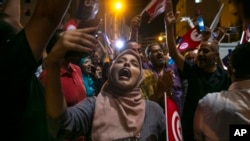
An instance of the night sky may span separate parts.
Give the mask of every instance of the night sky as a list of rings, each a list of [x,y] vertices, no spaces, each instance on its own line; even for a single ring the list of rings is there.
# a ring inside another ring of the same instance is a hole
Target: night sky
[[[148,19],[149,19],[148,15],[145,13],[142,17],[142,21],[141,26],[139,31],[139,35],[140,34],[145,37],[157,35],[159,35],[159,33],[164,32],[164,15],[163,13],[158,16],[150,23],[148,23]],[[128,25],[132,17],[136,15],[141,13],[141,12],[151,0],[126,0],[127,5],[129,10],[126,14],[126,19]],[[174,6],[175,5],[177,4],[179,0],[172,0]]]
[[[148,19],[149,19],[148,15],[145,12],[142,17],[142,21],[141,26],[139,30],[139,34],[141,34],[146,37],[149,36],[153,36],[159,34],[160,32],[164,32],[164,27],[163,14],[162,14],[158,16],[150,23],[148,23]],[[146,6],[150,1],[151,0],[127,0],[127,5],[129,10],[130,9],[126,14],[126,21],[128,25],[132,17],[141,13],[141,12]]]

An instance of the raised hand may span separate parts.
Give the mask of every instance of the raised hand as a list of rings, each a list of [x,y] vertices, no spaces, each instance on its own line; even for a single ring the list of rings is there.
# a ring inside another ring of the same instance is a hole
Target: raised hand
[[[78,29],[74,30],[70,30],[63,32],[61,36],[53,48],[48,57],[47,60],[51,61],[53,63],[60,63],[63,59],[67,52],[72,51],[78,52],[87,53],[91,52],[96,46],[97,42],[97,40],[94,35],[89,34],[92,33],[96,30],[96,27],[91,27],[89,28]]]
[[[173,4],[171,0],[166,0],[166,4],[165,17],[165,21],[167,25],[174,25],[176,22],[176,20],[180,12],[178,10],[175,14],[173,10]]]
[[[136,15],[136,16],[132,18],[130,22],[130,27],[131,25],[132,30],[138,31],[139,28],[141,24],[141,16],[140,15]]]
[[[141,16],[139,15],[137,15],[131,19],[130,24],[131,32],[130,39],[131,41],[135,41],[138,42],[138,36],[139,28],[141,24]]]

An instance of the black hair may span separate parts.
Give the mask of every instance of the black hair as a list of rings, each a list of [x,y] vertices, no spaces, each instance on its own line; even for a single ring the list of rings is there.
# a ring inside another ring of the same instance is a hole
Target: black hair
[[[236,46],[232,53],[230,57],[230,64],[231,66],[234,70],[234,74],[236,78],[243,78],[250,77],[250,47],[250,43],[248,42],[249,43],[240,44]]]
[[[145,53],[146,57],[149,57],[149,54],[151,50],[151,46],[152,47],[156,45],[160,46],[162,50],[163,48],[159,43],[155,42],[152,42],[154,43],[150,43],[149,46],[148,44],[145,50]]]
[[[203,45],[208,46],[212,46],[213,51],[217,53],[219,53],[219,42],[216,40],[213,40],[209,41],[202,41],[200,45],[200,46]]]
[[[248,0],[241,0],[242,2],[243,10],[243,14],[244,18],[249,19],[250,19],[250,13],[249,15],[250,11],[250,7],[249,9],[250,3],[250,1]]]

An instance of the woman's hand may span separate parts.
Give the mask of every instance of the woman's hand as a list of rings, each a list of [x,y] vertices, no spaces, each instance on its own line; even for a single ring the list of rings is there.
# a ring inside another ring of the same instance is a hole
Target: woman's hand
[[[74,30],[70,30],[63,32],[61,36],[58,40],[49,54],[46,62],[49,63],[60,64],[62,61],[67,52],[72,51],[85,53],[89,53],[90,52],[96,47],[97,41],[94,35],[89,34],[95,32],[96,28],[97,27],[90,27],[88,28],[78,29]]]

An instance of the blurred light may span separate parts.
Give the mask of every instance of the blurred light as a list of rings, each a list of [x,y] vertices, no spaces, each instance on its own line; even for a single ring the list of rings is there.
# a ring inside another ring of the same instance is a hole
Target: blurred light
[[[126,1],[124,0],[110,0],[108,4],[109,6],[109,10],[116,13],[121,13],[125,12],[126,8]]]
[[[120,39],[116,41],[115,46],[117,49],[122,49],[124,46],[124,41]]]
[[[195,0],[195,3],[201,3],[203,1],[201,0]]]
[[[122,8],[122,4],[120,2],[116,2],[115,5],[115,9],[120,10]]]
[[[161,37],[160,35],[158,38],[159,41],[162,41],[163,39],[162,35]]]

